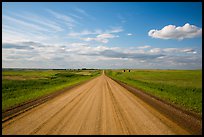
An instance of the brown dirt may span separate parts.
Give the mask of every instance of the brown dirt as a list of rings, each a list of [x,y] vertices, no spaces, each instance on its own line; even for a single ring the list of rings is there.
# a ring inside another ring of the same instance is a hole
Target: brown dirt
[[[67,92],[71,89],[75,87],[85,83],[89,81],[94,78],[91,78],[90,80],[82,82],[76,84],[65,88],[49,94],[47,95],[46,95],[39,97],[36,99],[29,100],[8,108],[7,109],[2,111],[2,122],[4,122],[20,114],[25,112],[26,111],[27,111],[32,108],[37,106],[51,99],[52,99],[65,92]]]
[[[42,104],[16,116],[2,123],[2,135],[11,134],[80,134],[147,134],[145,135],[152,134],[191,134],[191,133],[150,105],[130,92],[126,89],[108,77],[104,75],[104,74],[80,86],[74,88]]]
[[[175,122],[187,130],[192,134],[202,135],[202,115],[187,110],[182,108],[181,107],[168,102],[157,97],[147,93],[139,90],[128,85],[122,82],[112,79],[122,86],[141,99],[145,102],[150,105],[156,109],[161,113]]]

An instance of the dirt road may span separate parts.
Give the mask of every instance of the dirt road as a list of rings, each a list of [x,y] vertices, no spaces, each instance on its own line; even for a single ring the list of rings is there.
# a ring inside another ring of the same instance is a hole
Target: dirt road
[[[189,133],[151,107],[140,99],[114,81],[103,74],[102,75],[80,86],[74,88],[65,93],[58,96],[51,100],[21,114],[8,121],[4,122],[2,125],[2,134],[189,134]]]

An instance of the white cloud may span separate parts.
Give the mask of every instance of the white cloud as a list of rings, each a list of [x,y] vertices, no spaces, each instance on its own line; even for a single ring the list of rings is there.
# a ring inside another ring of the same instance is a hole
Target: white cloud
[[[119,27],[113,27],[109,30],[107,30],[103,33],[118,33],[124,31],[121,26],[117,26]]]
[[[49,30],[44,28],[45,27],[40,27],[42,26],[38,25],[24,21],[16,18],[4,15],[3,16],[3,20],[6,20],[14,24],[17,24],[24,27],[30,28],[32,31],[32,29],[40,31],[44,31],[49,32]]]
[[[54,16],[54,17],[63,21],[65,21],[62,23],[65,23],[71,30],[73,26],[74,28],[75,24],[79,24],[80,23],[76,21],[76,20],[69,16],[65,15],[61,13],[59,13],[55,11],[48,9],[46,10]]]
[[[100,34],[98,35],[94,38],[86,37],[88,38],[81,38],[82,40],[87,41],[96,41],[104,43],[108,43],[109,40],[107,39],[110,39],[115,38],[120,36],[106,33],[104,34]]]
[[[122,68],[124,67],[137,68],[138,66],[142,68],[187,68],[185,69],[194,68],[202,68],[202,55],[198,54],[188,54],[196,52],[194,49],[188,48],[152,48],[150,47],[145,50],[137,50],[139,49],[134,47],[132,48],[128,47],[124,48],[118,47],[112,47],[97,45],[99,46],[92,46],[86,43],[81,43],[79,42],[63,44],[64,45],[56,44],[57,45],[40,43],[36,42],[28,41],[27,42],[11,43],[2,43],[2,67],[20,67],[55,68],[79,68],[84,67],[91,68],[89,67],[98,68],[111,68]],[[144,45],[140,47],[145,47]],[[86,62],[83,61],[86,60]]]
[[[70,37],[65,36],[64,33],[68,33],[66,32],[77,24],[80,24],[79,23],[74,17],[70,15],[70,13],[65,14],[67,13],[62,14],[52,10],[47,9],[46,11],[47,11],[48,16],[47,16],[43,14],[38,14],[34,12],[27,12],[23,11],[19,12],[8,12],[7,14],[3,15],[2,30],[2,42],[19,42],[28,40],[29,41],[39,41],[45,43],[62,43],[68,41],[70,41]],[[86,31],[82,33],[87,33],[87,31]],[[76,14],[76,18],[78,17]]]
[[[89,14],[84,10],[79,8],[75,8],[75,12],[76,11],[87,17],[92,18],[90,19],[94,19],[94,17]]]
[[[40,31],[35,29],[31,29],[31,27],[29,26],[23,26],[19,24],[16,23],[15,25],[11,26],[6,25],[2,24],[2,43],[12,42],[29,41],[41,41],[41,42],[45,40],[45,39],[49,39],[50,41],[51,36],[50,34],[52,33],[43,33],[43,31]]]
[[[90,35],[94,35],[107,34],[118,33],[124,31],[122,28],[123,27],[113,27],[110,29],[106,30],[96,29],[92,31],[90,30],[86,30],[88,29],[83,30],[80,32],[72,32],[68,33],[68,36],[71,37],[78,37],[76,38],[83,36]]]
[[[166,48],[161,51],[168,53],[174,53],[172,54],[179,53],[191,53],[196,54],[197,53],[194,49],[188,48]]]
[[[188,53],[196,54],[197,52],[195,50],[188,48],[190,49],[181,49],[181,52]]]
[[[25,40],[32,41],[37,41],[49,43],[61,43],[65,38],[65,36],[61,35],[62,33],[60,32],[65,31],[64,26],[57,22],[58,21],[60,20],[56,19],[51,20],[50,18],[36,14],[28,12],[23,12],[17,13],[11,12],[7,15],[3,15],[2,30],[2,42],[14,42],[27,41]]]
[[[44,25],[42,26],[48,29],[50,29],[56,31],[63,31],[62,27],[54,21],[46,18],[39,15],[37,15],[33,13],[25,12],[27,13],[13,13],[11,14],[22,19],[33,22],[34,23],[38,23],[36,24]]]
[[[84,30],[80,32],[70,32],[68,35],[68,36],[75,37],[88,35],[97,34],[101,34],[102,32],[102,30],[98,29],[97,29],[93,31],[88,30]]]
[[[68,14],[75,18],[80,19],[82,19],[82,17],[71,13]]]
[[[151,48],[151,46],[147,45],[138,47],[136,48],[143,49]]]
[[[126,34],[129,36],[134,35],[131,33]]]
[[[86,38],[81,38],[82,40],[87,41],[96,41],[104,43],[108,43],[109,40],[108,39],[98,38],[99,37],[93,38],[88,37]]]
[[[70,45],[74,47],[77,46],[75,47],[83,46],[87,46],[87,44],[85,43],[71,43]]]
[[[160,53],[161,51],[161,49],[159,48],[154,48],[149,51],[152,53]]]
[[[98,38],[105,39],[119,37],[112,34],[101,34],[96,37]]]
[[[160,30],[156,30],[154,29],[149,31],[148,34],[150,36],[154,38],[167,39],[175,39],[182,40],[186,38],[192,38],[202,36],[202,28],[198,28],[197,26],[191,25],[188,23],[185,24],[185,25],[181,27],[177,27],[174,25],[170,25],[166,26],[162,29]]]

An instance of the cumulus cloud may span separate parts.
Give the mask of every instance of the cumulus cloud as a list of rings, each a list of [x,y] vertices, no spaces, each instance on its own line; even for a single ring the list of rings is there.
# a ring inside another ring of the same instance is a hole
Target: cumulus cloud
[[[134,35],[131,33],[126,34],[129,36]]]
[[[3,67],[19,67],[56,68],[68,68],[95,67],[101,68],[102,63],[104,68],[110,68],[108,67],[117,68],[129,67],[136,68],[139,66],[142,68],[183,68],[202,68],[202,54],[194,49],[188,48],[157,48],[149,46],[142,46],[141,45],[142,49],[135,47],[128,47],[124,48],[118,47],[111,47],[99,45],[97,46],[92,46],[86,43],[81,43],[79,42],[54,45],[52,44],[46,44],[37,42],[29,41],[23,41],[25,42],[13,43],[2,43],[2,63]],[[108,38],[112,36],[106,35],[99,35],[103,38]],[[86,60],[86,62],[83,61]]]
[[[166,26],[160,30],[157,30],[153,29],[148,32],[148,35],[154,38],[167,39],[175,39],[182,40],[186,38],[192,38],[202,36],[202,28],[200,28],[194,25],[189,25],[191,24],[187,23],[184,26],[180,27],[181,26],[176,27],[175,25],[170,25]]]

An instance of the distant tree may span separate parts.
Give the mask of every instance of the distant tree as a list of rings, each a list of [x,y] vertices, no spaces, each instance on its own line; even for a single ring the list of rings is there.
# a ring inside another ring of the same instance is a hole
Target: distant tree
[[[125,70],[124,71],[125,73]]]

